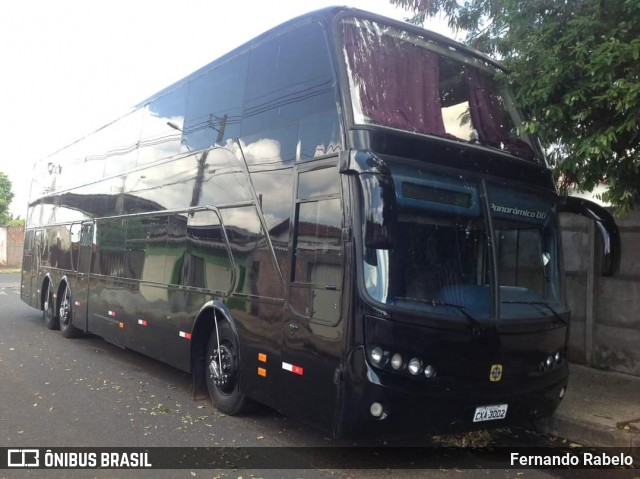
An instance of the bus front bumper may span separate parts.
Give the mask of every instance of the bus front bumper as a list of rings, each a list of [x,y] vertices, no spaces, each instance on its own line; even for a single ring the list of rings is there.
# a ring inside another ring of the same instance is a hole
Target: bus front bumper
[[[483,385],[453,384],[446,386],[433,386],[423,383],[420,388],[404,388],[398,386],[398,381],[387,381],[366,362],[363,348],[352,351],[342,387],[341,411],[336,426],[336,435],[350,437],[405,437],[409,435],[422,435],[458,432],[530,424],[535,420],[551,416],[561,401],[567,386],[568,378],[568,368],[566,364],[547,376],[526,382],[509,385],[487,384]],[[505,410],[504,417],[497,419],[486,419],[485,410]]]

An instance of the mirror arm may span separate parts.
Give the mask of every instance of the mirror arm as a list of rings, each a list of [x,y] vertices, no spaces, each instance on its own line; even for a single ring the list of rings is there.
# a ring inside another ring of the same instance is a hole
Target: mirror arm
[[[598,231],[602,240],[602,252],[601,254],[602,262],[601,276],[613,276],[619,272],[621,257],[621,242],[619,230],[612,215],[603,207],[594,202],[581,198],[568,196],[558,198],[557,209],[559,213],[571,213],[580,215],[594,221]]]

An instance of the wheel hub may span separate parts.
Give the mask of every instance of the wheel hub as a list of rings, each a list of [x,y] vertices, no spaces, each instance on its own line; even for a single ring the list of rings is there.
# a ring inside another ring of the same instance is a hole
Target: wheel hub
[[[70,306],[69,301],[67,296],[65,296],[60,306],[59,313],[60,321],[66,325],[68,322],[69,318]]]
[[[235,369],[234,359],[231,351],[227,345],[221,345],[219,349],[217,348],[211,353],[208,359],[208,364],[209,378],[214,384],[220,388],[223,388],[231,384]]]

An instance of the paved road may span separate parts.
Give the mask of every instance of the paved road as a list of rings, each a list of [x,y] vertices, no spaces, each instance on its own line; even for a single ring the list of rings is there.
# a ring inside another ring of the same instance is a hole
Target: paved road
[[[133,352],[116,347],[95,336],[69,340],[43,326],[40,313],[22,303],[19,298],[19,275],[0,273],[0,447],[78,447],[243,446],[286,447],[352,445],[347,442],[330,441],[317,432],[265,408],[247,417],[229,417],[214,411],[207,401],[192,401],[189,375]],[[485,469],[385,470],[314,470],[312,464],[325,462],[334,453],[321,448],[309,457],[309,470],[257,470],[125,471],[117,470],[67,471],[0,471],[0,477],[98,477],[102,478],[119,477],[153,478],[168,477],[207,478],[218,477],[268,478],[275,477],[297,478],[402,477],[495,477],[518,478],[583,477],[636,477],[629,471],[555,471],[491,469],[496,463],[473,457],[464,466]],[[538,445],[547,440],[521,432],[503,431],[493,436],[496,444],[509,445],[513,444]],[[431,445],[430,440],[391,442],[384,445]]]

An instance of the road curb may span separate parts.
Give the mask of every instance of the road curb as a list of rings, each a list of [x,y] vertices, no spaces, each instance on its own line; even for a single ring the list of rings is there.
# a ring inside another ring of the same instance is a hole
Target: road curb
[[[633,456],[636,461],[640,461],[640,435],[619,429],[587,421],[582,421],[578,419],[556,414],[555,416],[536,422],[537,429],[541,432],[566,439],[572,442],[586,446],[598,448],[619,448],[628,452]]]

